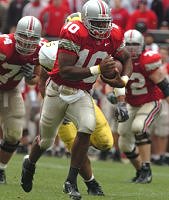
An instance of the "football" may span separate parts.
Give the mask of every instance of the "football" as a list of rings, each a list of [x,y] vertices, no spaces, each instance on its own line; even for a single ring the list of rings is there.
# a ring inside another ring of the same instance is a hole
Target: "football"
[[[119,60],[115,60],[115,63],[114,68],[113,68],[111,73],[103,76],[106,78],[111,79],[115,77],[116,70],[118,70],[121,75],[122,69],[123,71],[123,66],[121,62]]]

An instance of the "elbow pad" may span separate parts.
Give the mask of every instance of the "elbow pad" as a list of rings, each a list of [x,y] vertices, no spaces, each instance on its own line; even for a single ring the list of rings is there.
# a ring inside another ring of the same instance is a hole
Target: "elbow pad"
[[[167,97],[169,96],[169,80],[168,82],[167,78],[164,79],[156,85],[161,89],[161,90],[166,98]]]

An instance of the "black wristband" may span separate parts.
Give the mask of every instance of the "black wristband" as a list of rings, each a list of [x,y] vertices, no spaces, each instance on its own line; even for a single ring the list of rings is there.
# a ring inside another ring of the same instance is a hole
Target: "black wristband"
[[[167,97],[169,96],[169,80],[168,82],[167,78],[164,78],[162,81],[157,84],[159,88],[160,88],[166,98]]]

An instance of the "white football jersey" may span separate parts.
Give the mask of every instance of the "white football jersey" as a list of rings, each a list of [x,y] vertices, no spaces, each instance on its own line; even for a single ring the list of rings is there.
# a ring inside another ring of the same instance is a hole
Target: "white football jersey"
[[[51,70],[53,67],[55,62],[58,49],[58,42],[60,41],[50,41],[52,42],[45,43],[41,48],[39,52],[39,61],[42,67],[43,67],[48,70]]]

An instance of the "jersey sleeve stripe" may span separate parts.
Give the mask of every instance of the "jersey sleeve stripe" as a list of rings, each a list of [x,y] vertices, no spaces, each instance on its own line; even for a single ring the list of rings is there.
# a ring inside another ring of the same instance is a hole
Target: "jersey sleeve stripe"
[[[59,41],[58,47],[59,49],[63,49],[75,52],[77,54],[78,54],[80,50],[80,46],[71,41],[66,39],[63,39]]]
[[[162,65],[162,61],[160,59],[159,61],[147,64],[145,64],[145,67],[147,71],[149,71],[154,70],[158,68]]]

